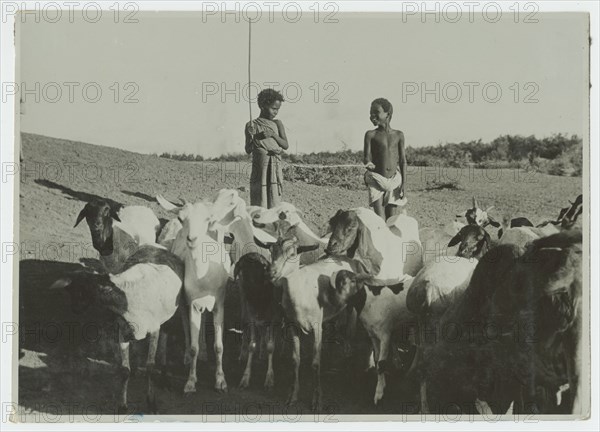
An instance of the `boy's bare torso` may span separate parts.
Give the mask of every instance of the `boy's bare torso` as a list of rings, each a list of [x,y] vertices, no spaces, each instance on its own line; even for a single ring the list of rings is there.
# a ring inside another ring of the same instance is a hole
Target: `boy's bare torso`
[[[389,130],[388,132],[376,129],[368,132],[371,145],[371,159],[375,166],[374,171],[388,178],[393,177],[398,169],[399,163],[399,144],[403,137],[403,132],[396,130]]]

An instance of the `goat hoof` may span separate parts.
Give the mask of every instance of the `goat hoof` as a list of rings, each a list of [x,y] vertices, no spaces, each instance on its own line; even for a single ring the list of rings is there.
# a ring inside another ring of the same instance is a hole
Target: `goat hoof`
[[[249,387],[249,382],[250,378],[248,375],[244,375],[241,380],[239,386],[240,389],[245,389]]]
[[[286,404],[287,407],[297,404],[297,395],[293,393],[288,397]]]
[[[375,393],[374,400],[374,404],[376,407],[381,400],[382,400],[383,396],[383,390],[381,390],[378,388],[377,388]]]
[[[117,407],[117,412],[119,415],[126,414],[127,414],[128,410],[128,406],[126,405],[121,405]]]
[[[196,383],[193,381],[187,381],[184,387],[184,394],[196,393]]]
[[[228,389],[227,388],[227,384],[224,378],[218,378],[216,383],[215,386],[215,390],[220,393],[226,393]]]
[[[316,412],[320,411],[321,407],[321,394],[319,393],[315,393],[313,396],[312,404],[311,405],[311,409],[315,412]]]
[[[268,372],[266,376],[264,386],[266,390],[273,390],[274,386],[274,377],[272,372],[270,373]]]
[[[153,397],[152,399],[149,397],[147,397],[147,402],[148,410],[150,414],[158,414],[158,408],[157,404],[156,397]]]

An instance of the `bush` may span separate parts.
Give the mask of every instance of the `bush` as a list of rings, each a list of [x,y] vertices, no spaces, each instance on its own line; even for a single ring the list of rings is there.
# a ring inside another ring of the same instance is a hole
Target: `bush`
[[[528,137],[507,135],[501,136],[488,143],[483,143],[482,140],[421,147],[406,147],[407,163],[412,166],[435,166],[460,168],[470,166],[481,168],[512,168],[533,169],[537,171],[554,175],[581,176],[583,167],[582,140],[575,135],[568,137],[561,134],[557,134],[539,140],[533,136]],[[316,184],[355,188],[357,175],[362,188],[363,167],[344,167],[326,168],[294,167],[290,165],[361,165],[363,158],[362,151],[351,151],[345,145],[343,150],[335,152],[322,152],[306,154],[295,154],[283,153],[282,158],[286,163],[285,168],[286,178]],[[206,161],[233,162],[249,161],[252,157],[244,153],[228,153]],[[172,154],[164,152],[159,157],[188,161],[201,161],[206,159],[199,155],[185,154]]]

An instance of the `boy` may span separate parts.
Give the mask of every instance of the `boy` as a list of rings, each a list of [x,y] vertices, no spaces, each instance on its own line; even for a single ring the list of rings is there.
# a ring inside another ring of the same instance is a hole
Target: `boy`
[[[281,93],[273,89],[264,89],[258,95],[258,103],[260,110],[260,116],[245,125],[245,150],[247,154],[252,153],[252,170],[250,182],[250,197],[251,205],[271,208],[279,204],[282,198],[282,186],[283,178],[281,162],[281,153],[289,148],[285,131],[282,121],[275,119],[284,100]]]
[[[375,212],[385,220],[394,214],[395,207],[406,203],[404,197],[406,166],[407,168],[403,132],[391,128],[390,123],[393,111],[393,107],[387,99],[379,98],[372,102],[370,110],[370,119],[376,129],[367,131],[364,140],[364,163],[367,170],[364,177],[369,193],[369,202]]]

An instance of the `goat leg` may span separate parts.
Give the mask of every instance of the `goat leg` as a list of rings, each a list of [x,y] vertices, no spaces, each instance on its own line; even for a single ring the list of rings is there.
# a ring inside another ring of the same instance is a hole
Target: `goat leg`
[[[188,379],[184,387],[184,393],[186,394],[191,393],[196,391],[196,385],[197,379],[196,372],[196,368],[198,356],[198,347],[200,331],[200,328],[202,320],[201,318],[202,312],[194,306],[193,301],[189,307],[190,315],[189,313],[190,343],[189,350],[186,350],[186,358],[189,359],[189,372]]]
[[[322,340],[322,325],[316,325],[313,329],[314,339],[312,364],[313,374],[313,382],[314,386],[313,391],[313,397],[311,407],[313,411],[319,411],[321,407],[322,392],[320,378],[320,359]]]
[[[252,324],[248,318],[250,313],[247,309],[248,307],[242,290],[241,295],[241,317],[242,331],[241,338],[240,353],[238,359],[240,363],[247,359],[248,351],[248,343],[249,345],[248,336],[248,327]]]
[[[265,330],[266,329],[263,328],[259,329],[259,360],[263,361],[265,357],[266,347],[266,342],[267,340],[265,336]]]
[[[374,399],[374,404],[377,405],[379,401],[383,398],[386,382],[385,375],[387,371],[388,364],[389,342],[389,338],[387,334],[381,337],[380,336],[379,345],[377,367],[378,378],[377,383]]]
[[[158,412],[156,397],[153,380],[155,371],[155,361],[159,340],[159,330],[148,333],[148,353],[146,365],[147,385],[147,402],[150,413],[157,414]]]
[[[268,362],[268,366],[264,384],[265,389],[272,390],[274,386],[273,356],[275,346],[274,343],[274,330],[275,322],[270,322],[267,327],[267,346]]]
[[[289,405],[297,403],[299,388],[299,377],[300,355],[300,341],[296,322],[289,327],[292,336],[293,348],[292,358],[293,362],[293,366],[294,378],[291,392],[288,398],[287,404]]]
[[[182,324],[184,333],[185,345],[184,364],[189,365],[191,361],[191,357],[189,356],[190,352],[190,343],[191,339],[190,332],[190,321],[189,308],[180,304],[179,306],[181,319],[182,319]]]
[[[576,334],[569,334],[570,338],[567,338],[564,357],[565,357],[567,370],[571,408],[571,412],[574,414],[583,414],[584,406],[584,402],[582,398],[582,390],[581,386],[580,373],[582,354],[582,345],[579,340],[579,336],[580,332],[573,332]]]
[[[426,379],[424,376],[421,380],[420,387],[421,410],[421,414],[429,414],[430,410],[429,409],[427,397],[426,383]]]
[[[167,352],[168,334],[161,329],[159,334],[158,343],[157,355],[158,359],[157,362],[160,366],[160,379],[157,380],[157,384],[158,384],[160,388],[166,389],[170,388],[169,382],[167,374]]]
[[[355,340],[356,331],[357,319],[356,309],[348,307],[346,313],[346,323],[344,339],[344,357],[351,357],[353,349],[352,345],[352,341]]]
[[[248,345],[248,352],[246,362],[246,366],[241,380],[239,386],[241,388],[245,388],[249,387],[250,380],[253,355],[256,349],[256,332],[255,323],[252,319],[249,324],[250,335],[250,339]]]
[[[216,306],[213,312],[214,320],[215,333],[214,350],[216,358],[216,378],[215,389],[219,392],[227,392],[227,385],[223,368],[223,337],[224,315],[224,305],[222,301],[218,306]]]
[[[203,313],[201,317],[202,323],[200,327],[199,340],[198,338],[199,343],[198,354],[200,361],[208,361],[208,346],[206,341],[207,337],[207,330],[206,332],[207,327],[206,322],[207,324],[207,313]]]
[[[124,341],[124,339],[120,329],[118,334],[121,359],[120,376],[120,394],[118,410],[118,414],[123,414],[128,411],[127,400],[127,395],[128,383],[131,371],[130,367],[129,356],[129,342]]]

